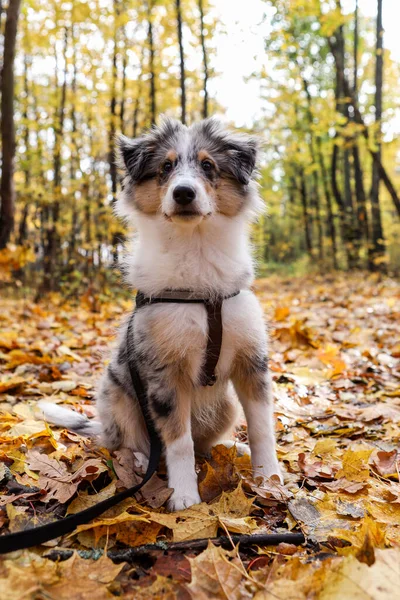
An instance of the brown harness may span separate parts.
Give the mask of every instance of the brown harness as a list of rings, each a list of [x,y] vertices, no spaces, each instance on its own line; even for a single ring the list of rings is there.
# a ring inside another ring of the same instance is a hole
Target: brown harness
[[[208,329],[208,336],[205,357],[200,378],[200,385],[205,386],[213,386],[217,379],[215,371],[219,358],[221,349],[223,328],[222,321],[222,304],[224,300],[238,295],[241,291],[237,291],[227,296],[220,296],[213,298],[205,298],[191,291],[185,290],[166,290],[161,293],[150,296],[145,296],[143,292],[138,291],[136,298],[136,309],[155,303],[191,303],[204,304],[207,313]]]

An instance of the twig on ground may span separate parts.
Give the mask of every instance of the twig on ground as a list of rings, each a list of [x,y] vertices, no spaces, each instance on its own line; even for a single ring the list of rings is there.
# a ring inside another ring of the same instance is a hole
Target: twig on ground
[[[274,534],[234,535],[228,536],[221,536],[214,538],[204,538],[179,542],[174,542],[170,543],[161,541],[154,544],[150,544],[118,550],[111,550],[107,553],[108,557],[116,563],[125,562],[134,562],[137,558],[148,555],[154,552],[181,551],[201,550],[205,549],[210,541],[214,544],[227,548],[232,548],[232,541],[235,545],[239,544],[240,548],[263,545],[263,546],[276,545],[283,543],[298,545],[305,543],[305,536],[301,533],[278,533]],[[72,555],[73,551],[68,549],[52,549],[44,556],[51,560],[66,560]],[[82,553],[78,551],[82,558],[93,558],[87,550]],[[96,552],[98,557],[98,549]]]

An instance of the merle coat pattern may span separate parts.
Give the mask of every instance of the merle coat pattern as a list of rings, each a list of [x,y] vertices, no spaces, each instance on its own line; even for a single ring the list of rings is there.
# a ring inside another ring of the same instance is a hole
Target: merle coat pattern
[[[267,357],[267,340],[261,307],[250,289],[253,278],[253,267],[248,238],[247,224],[263,209],[255,180],[257,142],[250,136],[228,132],[213,118],[188,127],[169,119],[134,141],[122,136],[119,141],[119,163],[124,172],[123,186],[115,211],[137,227],[132,252],[126,260],[127,278],[130,284],[150,296],[168,289],[189,289],[206,297],[225,296],[241,289],[240,294],[224,301],[222,309],[223,337],[221,352],[216,372],[218,380],[213,387],[200,387],[199,379],[207,342],[207,318],[204,306],[196,304],[155,304],[143,307],[127,318],[121,329],[119,343],[104,374],[98,391],[97,404],[101,426],[81,421],[78,426],[83,432],[100,431],[103,443],[109,448],[127,447],[148,457],[149,446],[142,414],[136,400],[128,369],[128,355],[134,351],[139,371],[147,391],[151,413],[164,444],[169,486],[174,489],[169,504],[170,510],[178,510],[200,502],[195,469],[195,452],[208,453],[213,445],[230,438],[229,445],[242,408],[247,419],[249,443],[255,475],[282,477],[276,455],[273,422],[273,405]],[[60,408],[45,411],[53,422],[61,419]],[[67,423],[73,428],[72,419]]]

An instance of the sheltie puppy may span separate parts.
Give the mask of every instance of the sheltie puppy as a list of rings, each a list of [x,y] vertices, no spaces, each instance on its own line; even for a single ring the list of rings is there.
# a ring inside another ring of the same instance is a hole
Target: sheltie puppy
[[[136,230],[132,254],[127,261],[127,277],[130,285],[149,296],[168,290],[187,290],[210,300],[227,296],[239,290],[240,294],[222,301],[223,337],[214,386],[201,386],[200,377],[206,350],[208,331],[207,313],[203,304],[162,303],[145,306],[135,311],[121,328],[119,342],[99,386],[96,404],[101,423],[89,420],[84,416],[53,405],[42,405],[46,417],[53,422],[87,434],[100,434],[104,445],[110,449],[125,447],[148,456],[149,442],[142,412],[137,402],[128,367],[129,356],[134,353],[140,376],[146,389],[150,412],[163,443],[169,484],[174,491],[169,501],[170,510],[180,510],[200,502],[195,465],[195,452],[206,453],[215,445],[232,437],[242,406],[247,421],[249,442],[254,475],[266,477],[276,475],[282,480],[275,448],[272,393],[267,354],[267,339],[261,306],[250,288],[253,280],[253,264],[249,242],[248,225],[263,209],[256,182],[257,141],[248,135],[229,132],[214,118],[186,127],[176,120],[167,119],[137,139],[119,138],[119,164],[124,172],[121,191],[116,207],[117,214],[132,223]],[[128,324],[132,317],[133,323],[128,336]]]

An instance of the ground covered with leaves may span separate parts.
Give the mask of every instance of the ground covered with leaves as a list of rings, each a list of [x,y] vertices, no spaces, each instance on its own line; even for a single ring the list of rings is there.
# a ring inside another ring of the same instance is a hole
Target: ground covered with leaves
[[[0,600],[113,598],[226,599],[394,599],[400,586],[400,496],[398,447],[400,435],[400,284],[392,280],[359,274],[285,280],[274,278],[257,281],[256,289],[271,324],[270,366],[274,380],[278,453],[287,475],[284,487],[272,481],[262,486],[252,479],[248,457],[238,457],[235,450],[216,446],[210,459],[198,461],[201,505],[170,515],[164,507],[169,495],[163,468],[140,493],[69,535],[33,549],[4,556],[0,565]],[[132,303],[126,300],[101,301],[89,292],[76,302],[55,296],[39,304],[20,300],[2,300],[0,308],[0,521],[1,533],[13,532],[61,518],[108,497],[140,480],[140,466],[129,452],[123,449],[112,454],[91,440],[43,422],[37,408],[38,399],[58,403],[93,416],[96,380],[104,367],[117,325]],[[197,549],[195,540],[223,535],[287,532],[304,532],[307,544],[224,548],[211,544]],[[121,560],[121,549],[135,548]],[[246,440],[245,424],[237,437]]]

